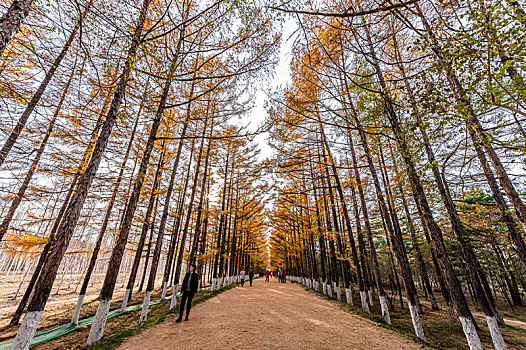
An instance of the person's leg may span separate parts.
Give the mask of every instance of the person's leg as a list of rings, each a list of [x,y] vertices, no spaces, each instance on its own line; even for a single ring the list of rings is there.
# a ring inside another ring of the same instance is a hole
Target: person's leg
[[[183,291],[180,304],[179,316],[177,320],[177,321],[181,321],[182,319],[184,307],[186,301],[188,297],[187,293]]]
[[[193,293],[190,293],[188,297],[187,298],[187,302],[186,315],[185,320],[188,320],[189,314],[190,314],[191,304],[193,297]]]

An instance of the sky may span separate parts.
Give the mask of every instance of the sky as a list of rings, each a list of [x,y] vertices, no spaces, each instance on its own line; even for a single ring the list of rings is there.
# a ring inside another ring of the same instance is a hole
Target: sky
[[[292,58],[292,47],[295,35],[293,35],[297,27],[293,19],[288,18],[284,21],[283,30],[282,41],[280,45],[279,56],[279,62],[276,66],[274,75],[269,86],[260,88],[257,93],[256,96],[255,106],[247,118],[253,128],[262,124],[268,114],[264,106],[265,102],[268,98],[266,92],[269,87],[273,91],[280,87],[285,86],[290,80],[290,65]],[[254,142],[257,143],[261,151],[259,158],[262,160],[269,157],[272,151],[267,142],[268,133],[264,133],[255,137]]]

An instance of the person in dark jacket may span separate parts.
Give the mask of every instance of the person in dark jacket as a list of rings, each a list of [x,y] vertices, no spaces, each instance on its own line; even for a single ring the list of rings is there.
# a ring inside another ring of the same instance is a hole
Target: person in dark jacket
[[[180,309],[179,316],[176,322],[181,322],[183,314],[184,308],[185,303],[187,303],[185,321],[189,320],[188,319],[191,307],[191,303],[194,296],[197,292],[198,286],[198,275],[195,271],[196,266],[193,263],[190,267],[190,271],[186,273],[182,283],[182,289],[181,287],[182,296],[180,305]]]
[[[250,286],[252,286],[253,276],[254,278],[254,273],[253,269],[250,269],[249,274],[249,278]]]

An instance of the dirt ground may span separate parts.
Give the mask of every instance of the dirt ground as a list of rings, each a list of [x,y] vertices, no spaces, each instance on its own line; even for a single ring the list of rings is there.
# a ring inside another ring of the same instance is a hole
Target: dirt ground
[[[127,339],[119,348],[124,350],[165,349],[229,349],[237,347],[247,349],[421,349],[422,346],[395,332],[378,326],[366,319],[348,313],[329,301],[305,290],[299,285],[289,283],[279,284],[276,278],[265,284],[264,279],[255,280],[254,285],[234,288],[195,306],[191,312],[189,321],[177,324],[174,318]]]

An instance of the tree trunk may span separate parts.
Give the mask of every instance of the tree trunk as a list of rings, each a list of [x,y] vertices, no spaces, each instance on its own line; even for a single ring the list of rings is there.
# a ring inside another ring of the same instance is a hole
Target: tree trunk
[[[7,12],[0,20],[0,55],[1,57],[5,49],[10,41],[16,34],[19,30],[22,23],[30,12],[34,0],[13,0]]]
[[[225,167],[224,174],[222,194],[221,205],[221,212],[219,225],[217,237],[217,242],[215,259],[214,266],[213,274],[212,291],[216,289],[216,283],[213,281],[218,282],[218,271],[220,260],[222,253],[222,234],[224,222],[224,215],[226,203],[226,195],[228,180],[228,174],[230,155],[230,143],[228,143],[227,147]]]
[[[205,192],[208,178],[208,173],[210,150],[211,150],[212,140],[209,140],[208,145],[206,152],[204,169],[199,202],[197,209],[197,215],[196,220],[194,237],[189,259],[189,264],[194,264],[196,259],[195,256],[197,252],[200,237],[202,221],[202,216],[204,197]],[[212,120],[212,127],[211,125],[210,135],[212,135],[214,124],[214,120]]]
[[[185,223],[183,229],[175,271],[174,287],[179,285],[179,277],[182,266],[183,254],[184,254],[186,239],[191,218],[193,209],[193,204],[195,197],[199,175],[199,171],[201,164],[204,144],[205,140],[204,136],[205,136],[208,123],[208,117],[205,117],[205,119],[201,137],[202,137],[202,141],[199,149],[193,182],[191,196],[190,194],[189,205],[187,211],[187,215]],[[172,292],[172,298],[171,309],[175,307],[175,303],[177,292],[177,288],[174,288]],[[191,158],[189,161],[191,162]]]
[[[514,187],[497,155],[492,147],[488,136],[483,129],[461,85],[450,64],[444,60],[441,49],[437,44],[432,30],[417,3],[416,6],[417,10],[423,25],[432,40],[431,46],[441,63],[456,99],[463,108],[467,118],[468,125],[474,129],[481,140],[484,148],[488,154],[492,163],[495,168],[501,184],[508,195],[524,228],[526,228],[526,207],[520,198]],[[489,289],[485,280],[485,277],[472,250],[467,244],[463,246],[463,238],[460,233],[458,222],[451,221],[463,252],[464,259],[467,259],[468,271],[472,276],[476,291],[479,298],[481,297],[481,304],[485,314],[492,338],[494,344],[497,349],[507,349],[495,319],[496,317],[495,312],[498,314],[496,303],[492,302],[493,298],[489,290],[484,290],[481,284],[486,284],[484,288]],[[450,206],[446,206],[451,219]],[[486,295],[489,291],[490,295]]]
[[[146,88],[143,96],[135,122],[120,169],[109,204],[108,205],[95,245],[92,252],[81,288],[75,309],[71,322],[73,324],[77,324],[79,319],[81,309],[92,273],[94,269],[100,249],[109,221],[114,204],[118,194],[120,186],[133,143],[146,94],[147,88]]]
[[[347,229],[351,248],[351,252],[356,270],[358,281],[359,286],[360,296],[362,300],[362,308],[365,312],[370,313],[367,303],[363,303],[363,298],[362,296],[365,292],[364,274],[363,274],[365,267],[363,259],[360,267],[360,265],[353,234],[349,215],[340,181],[334,161],[331,155],[330,150],[327,139],[322,126],[320,123],[320,127],[322,139],[328,152],[328,160],[332,168],[336,184],[336,188],[338,192],[342,209],[344,219]],[[332,192],[331,195],[332,198]]]
[[[37,281],[43,266],[46,260],[54,237],[50,236],[42,251],[34,271],[31,279],[19,304],[9,324],[9,326],[17,325],[31,295],[34,287]]]

